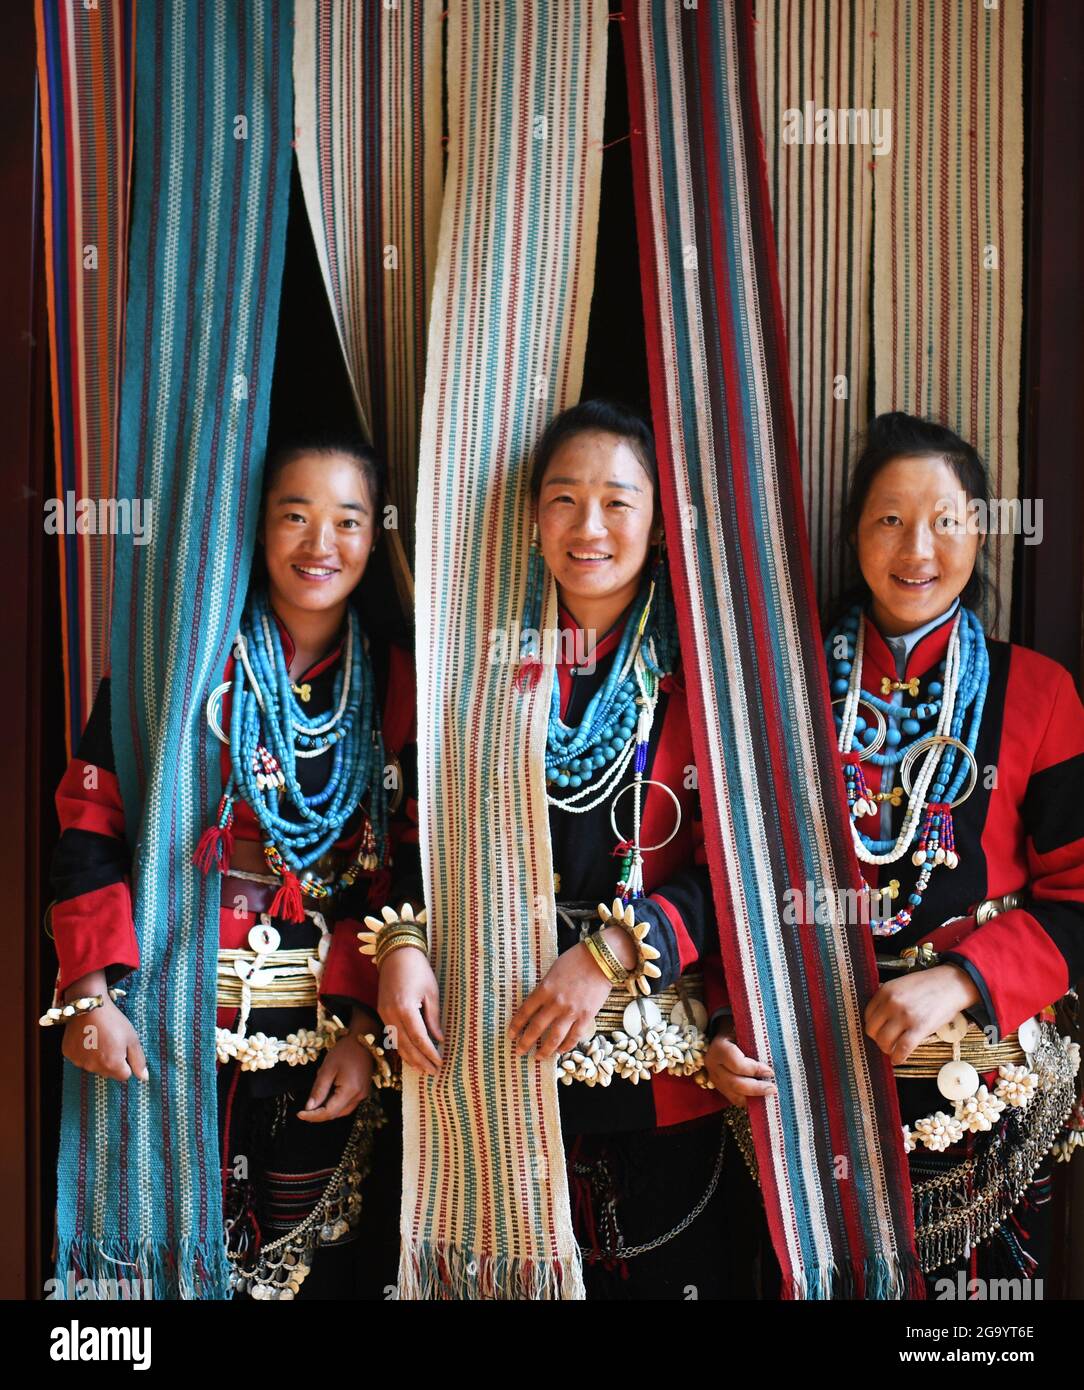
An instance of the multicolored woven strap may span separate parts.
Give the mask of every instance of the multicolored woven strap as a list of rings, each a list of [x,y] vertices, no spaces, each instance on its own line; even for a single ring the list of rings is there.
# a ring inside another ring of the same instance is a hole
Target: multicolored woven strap
[[[141,962],[124,1003],[148,1059],[150,1081],[121,1084],[66,1067],[58,1195],[58,1276],[150,1279],[156,1297],[226,1297],[228,1290],[218,1152],[214,1030],[219,915],[217,878],[203,878],[190,856],[220,792],[218,747],[204,720],[204,702],[220,676],[243,605],[257,517],[287,217],[292,106],[290,80],[292,6],[288,0],[238,0],[230,5],[144,3],[137,14],[136,121],[140,156],[134,185],[118,484],[121,494],[152,500],[156,520],[152,545],[117,537],[112,656],[113,737],[129,835],[134,841],[133,906]]]
[[[888,1061],[864,1036],[861,1011],[877,984],[868,924],[817,925],[815,904],[860,883],[844,804],[823,668],[792,420],[756,95],[752,19],[748,0],[685,7],[666,0],[624,0],[624,33],[630,102],[634,179],[652,398],[669,549],[724,962],[743,1049],[774,1066],[779,1096],[750,1108],[771,1232],[789,1297],[897,1297],[921,1291],[895,1086]],[[798,926],[787,926],[783,910],[796,888],[806,904]]]
[[[392,6],[367,0],[295,0],[295,138],[299,172],[317,252],[363,428],[389,466],[389,496],[398,513],[394,532],[412,556],[418,446],[430,297],[435,264],[442,191],[442,57],[440,0],[399,0]]]
[[[114,499],[128,229],[128,199],[132,144],[133,0],[105,0],[91,8],[76,0],[36,0],[38,72],[41,101],[45,251],[57,491],[60,570],[60,606],[65,697],[65,730],[69,756],[88,718],[97,686],[108,665],[113,539],[98,528],[75,531],[91,514],[75,513],[81,502],[97,503]]]
[[[435,1080],[404,1073],[404,1188],[401,1298],[582,1298],[580,1258],[572,1230],[554,1066],[513,1052],[507,1026],[513,1010],[556,958],[557,940],[543,763],[550,679],[524,695],[514,687],[531,526],[526,467],[529,450],[544,424],[579,392],[594,267],[606,54],[606,0],[568,0],[560,5],[496,6],[484,0],[452,0],[448,14],[448,161],[430,331],[420,458],[416,569],[421,841],[434,963],[442,999],[443,1067]]]

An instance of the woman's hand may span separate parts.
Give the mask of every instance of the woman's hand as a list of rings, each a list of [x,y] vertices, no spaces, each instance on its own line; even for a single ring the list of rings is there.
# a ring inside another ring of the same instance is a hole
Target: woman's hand
[[[323,1122],[351,1114],[360,1102],[369,1096],[375,1061],[367,1049],[357,1041],[356,1034],[361,1031],[373,1031],[369,1014],[354,1009],[350,1030],[341,1034],[335,1045],[326,1055],[315,1077],[310,1095],[298,1118],[312,1122]]]
[[[864,1015],[866,1032],[895,1065],[903,1063],[917,1045],[953,1019],[956,1014],[980,1001],[979,991],[967,972],[953,964],[944,964],[925,969],[915,970],[881,986],[868,1004]]]
[[[717,1091],[738,1108],[746,1108],[749,1097],[765,1097],[777,1094],[772,1067],[742,1053],[734,1040],[732,1022],[723,1026],[710,1043],[705,1060],[706,1070]]]
[[[519,1007],[510,1021],[509,1030],[512,1035],[520,1035],[515,1046],[515,1055],[523,1055],[538,1042],[538,1057],[552,1057],[590,1038],[594,1030],[596,1016],[613,988],[584,944],[576,944],[562,953],[541,981]],[[602,932],[607,945],[627,969],[633,969],[637,960],[637,949],[623,928],[607,928]]]
[[[379,972],[378,1009],[389,1045],[397,1049],[403,1062],[431,1076],[436,1076],[442,1060],[438,1049],[444,1038],[440,1025],[439,988],[427,955],[414,946],[404,946],[394,951],[384,959]]]
[[[102,1006],[87,1013],[75,1015],[64,1027],[62,1054],[76,1066],[90,1073],[126,1082],[133,1074],[141,1081],[150,1080],[147,1062],[135,1030],[130,1021],[108,996],[108,987],[104,971],[97,971],[79,980],[65,991],[65,1000],[69,1003],[78,998],[101,994],[104,999]]]

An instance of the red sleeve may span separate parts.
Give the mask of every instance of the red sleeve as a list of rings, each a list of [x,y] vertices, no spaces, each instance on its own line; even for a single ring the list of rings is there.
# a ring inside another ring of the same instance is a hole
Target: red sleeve
[[[59,967],[58,992],[64,992],[74,981],[95,970],[105,970],[110,982],[139,968],[139,951],[135,933],[127,863],[123,808],[116,775],[77,756],[69,765],[55,796],[62,834],[53,858],[52,883],[56,897],[50,915]]]
[[[378,989],[378,975],[371,957],[360,954],[357,933],[362,930],[362,924],[351,918],[343,918],[333,928],[332,942],[325,964],[320,987],[321,1000],[330,1008],[335,998],[342,998],[371,1009],[375,1014]]]
[[[1000,1031],[1007,1032],[1058,999],[1084,975],[1084,804],[1079,793],[1084,777],[1084,709],[1069,674],[1056,666],[1054,699],[1034,760],[1020,814],[1025,828],[1028,872],[1028,906],[1002,913],[966,936],[941,958],[961,965],[975,980],[988,1002]]]

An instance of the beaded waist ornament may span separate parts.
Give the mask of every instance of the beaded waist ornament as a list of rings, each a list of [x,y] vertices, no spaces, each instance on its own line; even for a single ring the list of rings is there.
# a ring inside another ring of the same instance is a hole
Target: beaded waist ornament
[[[1002,1069],[996,1096],[971,1105],[961,1121],[944,1115],[930,1118],[929,1142],[924,1136],[911,1136],[904,1147],[913,1152],[917,1140],[931,1151],[912,1166],[916,1246],[923,1271],[929,1274],[957,1260],[998,1232],[1025,1194],[1043,1158],[1065,1144],[1058,1136],[1072,1111],[1075,1092],[1074,1079],[1080,1063],[1079,1047],[1048,1022],[1037,1023],[1027,1067]],[[725,1113],[754,1181],[759,1181],[746,1110],[730,1107]],[[962,1139],[967,1130],[975,1136],[975,1148],[971,1155],[959,1163],[943,1150]],[[1027,1075],[1005,1076],[1007,1069]],[[940,1171],[933,1171],[942,1160],[946,1166]],[[921,1176],[923,1168],[933,1175]]]
[[[297,923],[304,919],[303,896],[320,901],[353,883],[361,873],[373,873],[388,861],[387,802],[383,784],[384,751],[376,713],[375,681],[355,610],[349,607],[344,659],[334,679],[332,712],[309,717],[298,704],[273,613],[265,594],[255,593],[247,606],[234,646],[235,665],[229,733],[224,733],[217,713],[229,683],[217,687],[208,700],[207,719],[215,735],[230,747],[231,771],[214,823],[202,836],[193,858],[206,873],[214,866],[228,872],[232,845],[233,805],[239,797],[250,806],[264,834],[265,861],[281,885],[271,905],[272,914]],[[359,852],[337,880],[322,880],[310,869],[341,837],[344,826],[367,798],[368,809]],[[326,775],[319,789],[307,796],[298,782],[297,766],[301,759],[321,759]]]
[[[662,1072],[694,1078],[700,1085],[710,1087],[704,1065],[708,1042],[706,1035],[708,1016],[704,1001],[703,975],[692,967],[670,986],[646,996],[639,990],[632,995],[625,985],[616,985],[596,1015],[593,1034],[556,1058],[559,1078],[566,1085],[579,1081],[592,1086],[608,1087],[615,1077],[638,1083]],[[588,924],[597,921],[598,909],[558,902],[557,914],[586,939]]]

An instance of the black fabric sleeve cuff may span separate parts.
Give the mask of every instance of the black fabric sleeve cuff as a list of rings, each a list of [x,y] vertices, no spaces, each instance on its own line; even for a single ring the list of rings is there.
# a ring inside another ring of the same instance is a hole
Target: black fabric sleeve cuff
[[[991,997],[981,972],[969,959],[950,951],[940,957],[942,963],[951,963],[964,970],[980,992],[980,1002],[971,1006],[963,1012],[966,1016],[983,1029],[997,1026],[997,1021]]]

